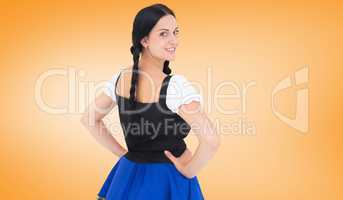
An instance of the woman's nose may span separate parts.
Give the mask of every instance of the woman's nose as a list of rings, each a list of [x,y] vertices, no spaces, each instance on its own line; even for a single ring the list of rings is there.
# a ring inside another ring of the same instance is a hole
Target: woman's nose
[[[178,44],[178,40],[176,36],[174,35],[172,35],[169,41],[170,44],[177,46]]]

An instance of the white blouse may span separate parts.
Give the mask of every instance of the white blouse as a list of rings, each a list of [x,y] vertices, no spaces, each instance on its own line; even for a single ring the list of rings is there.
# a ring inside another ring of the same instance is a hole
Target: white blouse
[[[200,104],[202,108],[203,104],[203,100],[202,97],[186,78],[185,76],[177,74],[173,74],[170,79],[167,89],[166,106],[172,111],[178,114],[179,108],[182,104],[187,104],[193,101],[198,101]],[[116,102],[115,91],[115,83],[119,75],[120,71],[119,71],[113,75],[111,79],[107,81],[103,89],[104,93],[110,97],[111,97],[114,102]]]

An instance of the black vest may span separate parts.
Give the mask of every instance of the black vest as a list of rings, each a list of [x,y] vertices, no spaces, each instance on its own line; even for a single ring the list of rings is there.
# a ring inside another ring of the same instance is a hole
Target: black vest
[[[172,112],[166,105],[167,89],[171,75],[167,75],[163,80],[159,95],[159,101],[157,102],[147,103],[135,101],[136,105],[135,109],[131,110],[129,99],[120,95],[116,94],[116,89],[117,83],[121,74],[119,74],[115,84],[114,92],[117,100],[120,121],[123,131],[128,151],[124,156],[130,160],[143,163],[150,162],[172,162],[164,155],[164,150],[168,150],[176,157],[180,156],[186,149],[186,144],[183,139],[187,136],[191,129],[190,125],[176,113]]]

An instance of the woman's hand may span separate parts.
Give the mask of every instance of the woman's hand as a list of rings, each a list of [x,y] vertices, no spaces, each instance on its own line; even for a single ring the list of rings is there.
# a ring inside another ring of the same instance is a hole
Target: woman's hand
[[[164,151],[165,155],[170,159],[175,166],[179,172],[188,178],[192,178],[196,175],[193,175],[187,167],[188,162],[191,160],[192,156],[192,152],[187,148],[181,156],[177,157],[176,157],[169,151],[168,150]]]
[[[191,160],[192,156],[192,152],[187,148],[186,149],[182,154],[182,155],[178,157],[179,161],[185,165]]]
[[[128,151],[129,150],[127,150],[123,148],[123,149],[119,155],[119,157],[121,157],[125,155]]]

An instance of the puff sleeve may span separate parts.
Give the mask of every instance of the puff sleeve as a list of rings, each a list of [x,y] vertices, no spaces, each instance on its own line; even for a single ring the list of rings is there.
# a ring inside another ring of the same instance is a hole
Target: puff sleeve
[[[118,72],[114,74],[111,78],[112,79],[107,80],[103,88],[103,92],[108,96],[111,97],[114,102],[116,102],[115,89],[115,84],[119,76],[120,72]]]
[[[202,97],[199,93],[191,84],[184,75],[173,75],[170,80],[167,90],[167,94],[166,103],[167,107],[172,111],[178,114],[179,108],[182,104],[187,104],[193,101],[198,101],[200,104],[202,108],[203,104],[203,100]]]

